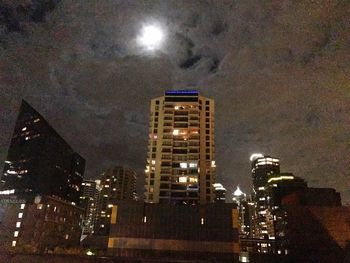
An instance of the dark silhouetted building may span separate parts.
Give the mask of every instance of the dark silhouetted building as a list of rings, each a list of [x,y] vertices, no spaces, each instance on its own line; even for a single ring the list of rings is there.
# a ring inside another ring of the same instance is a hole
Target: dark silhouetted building
[[[238,214],[235,203],[214,203],[203,205],[187,206],[189,205],[153,204],[138,202],[126,203],[128,202],[120,202],[112,207],[111,222],[111,226],[108,244],[108,251],[109,255],[118,256],[122,256],[141,259],[145,261],[157,260],[161,262],[183,262],[201,262],[201,260],[210,260],[210,262],[237,262],[239,250],[238,237]]]
[[[14,191],[16,195],[26,198],[32,198],[38,194],[43,195],[54,195],[64,200],[78,204],[80,196],[80,191],[85,165],[85,160],[70,147],[67,143],[48,123],[39,113],[23,100],[21,105],[5,163],[0,187],[1,191]]]

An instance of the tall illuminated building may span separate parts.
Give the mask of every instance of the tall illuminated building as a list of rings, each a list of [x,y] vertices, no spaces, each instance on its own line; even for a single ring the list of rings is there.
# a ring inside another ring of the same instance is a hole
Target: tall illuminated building
[[[33,108],[26,101],[22,100],[22,102],[8,151],[0,184],[0,191],[9,191],[21,197],[28,198],[38,195],[53,195],[69,202],[79,204],[81,185],[85,168],[85,160],[71,148],[69,144],[60,136],[44,118],[44,117]]]
[[[98,184],[96,181],[92,180],[84,180],[82,184],[82,194],[80,198],[80,206],[84,209],[83,232],[82,230],[83,235],[90,235],[94,233],[94,229],[100,201],[100,191],[98,188]]]
[[[267,194],[266,187],[269,179],[280,173],[280,166],[278,158],[268,156],[260,154],[253,154],[250,158],[251,163],[253,184],[254,193],[255,209],[254,232],[256,238],[275,238],[271,236],[270,237],[267,225],[268,205]]]
[[[199,95],[198,91],[194,90],[170,90],[165,92],[165,95],[151,100],[150,114],[149,137],[147,164],[145,172],[146,176],[145,187],[145,201],[152,203],[195,204],[202,204],[213,202],[215,196],[213,184],[216,180],[214,129],[214,100]]]

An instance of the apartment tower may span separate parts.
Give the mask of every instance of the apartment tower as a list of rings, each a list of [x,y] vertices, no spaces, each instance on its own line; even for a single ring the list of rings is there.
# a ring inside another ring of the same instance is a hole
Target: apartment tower
[[[214,201],[215,195],[213,185],[216,180],[215,149],[214,134],[214,100],[199,95],[199,92],[195,90],[170,90],[165,92],[165,95],[151,100],[148,153],[145,174],[146,174],[145,187],[145,201],[152,203],[193,204],[205,204]]]

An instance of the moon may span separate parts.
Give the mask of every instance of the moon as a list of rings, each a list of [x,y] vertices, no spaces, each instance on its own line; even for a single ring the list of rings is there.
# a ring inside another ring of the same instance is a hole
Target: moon
[[[150,25],[146,25],[142,26],[141,32],[137,38],[137,42],[140,47],[147,51],[153,51],[157,50],[161,48],[165,38],[165,36],[164,32],[160,26],[158,25],[152,24],[148,24]]]

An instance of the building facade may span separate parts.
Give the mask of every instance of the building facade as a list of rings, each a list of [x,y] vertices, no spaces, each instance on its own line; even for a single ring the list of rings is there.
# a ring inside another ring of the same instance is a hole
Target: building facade
[[[119,256],[142,259],[142,261],[169,262],[201,262],[209,259],[212,262],[238,262],[239,245],[238,244],[238,213],[234,204],[222,203],[214,203],[203,205],[190,206],[186,205],[154,204],[139,202],[120,202],[112,207],[111,224],[111,229],[108,242],[108,254],[112,256]]]
[[[101,180],[101,186],[100,199],[98,205],[98,210],[97,221],[95,225],[95,233],[98,235],[108,235],[113,204],[114,204],[121,200],[126,200],[131,201],[135,199],[136,187],[136,173],[132,170],[122,166],[116,166],[106,170],[103,174]]]
[[[251,163],[252,174],[254,195],[255,206],[254,227],[253,234],[254,232],[254,238],[269,239],[269,235],[267,227],[267,218],[268,208],[266,190],[266,186],[270,178],[280,173],[280,168],[279,159],[274,157],[267,156],[260,154],[253,154],[250,159]]]
[[[93,180],[84,180],[82,184],[82,195],[80,199],[80,205],[84,210],[83,230],[82,233],[84,235],[90,235],[94,233],[94,229],[96,222],[97,215],[99,207],[100,197],[100,192],[98,188],[97,182]]]
[[[215,197],[214,189],[213,185],[216,180],[215,149],[214,134],[214,100],[199,95],[198,91],[192,90],[171,90],[165,92],[164,96],[151,100],[150,115],[149,138],[147,162],[145,173],[146,174],[145,187],[145,201],[151,203],[196,204],[203,204],[213,202]]]
[[[83,175],[85,168],[85,160],[70,147],[67,143],[36,110],[23,100],[21,105],[5,163],[0,185],[0,191],[15,191],[16,195],[31,198],[38,194],[43,195],[54,195],[71,202],[78,204],[80,196],[80,191]]]
[[[65,201],[60,198],[52,196],[37,196],[33,199],[25,199],[12,195],[0,195],[0,250],[12,248],[22,251],[31,252],[39,252],[52,251],[56,248],[73,248],[79,246],[81,231],[81,223],[83,216],[83,209],[69,202]]]

